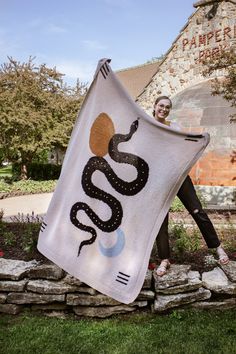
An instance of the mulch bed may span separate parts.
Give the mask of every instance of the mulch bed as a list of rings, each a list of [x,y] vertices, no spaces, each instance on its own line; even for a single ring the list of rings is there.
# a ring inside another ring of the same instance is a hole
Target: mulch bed
[[[0,231],[1,235],[0,240],[0,250],[3,254],[1,256],[7,259],[14,259],[28,261],[35,259],[44,263],[48,263],[50,261],[40,253],[37,249],[37,242],[40,228],[41,224],[17,223],[12,222],[8,223],[2,222],[4,223],[0,223]],[[10,242],[11,239],[13,239],[11,244],[7,244],[6,242]]]
[[[0,256],[9,259],[15,259],[27,261],[34,259],[43,263],[49,263],[50,261],[41,254],[37,249],[37,243],[40,227],[40,223],[14,222],[0,222]],[[171,262],[178,264],[186,264],[191,265],[192,270],[197,270],[201,272],[213,269],[215,265],[205,263],[205,257],[209,254],[208,250],[202,241],[202,245],[199,250],[192,252],[182,252],[180,253],[172,252]],[[214,223],[225,222],[223,221],[228,219],[221,214],[217,213],[210,215],[210,217]],[[172,213],[171,218],[174,219],[186,220],[187,215],[185,211],[181,213]],[[227,252],[231,260],[236,260],[236,246],[235,249]],[[171,237],[171,245],[174,249],[174,241]],[[156,263],[158,264],[160,260],[156,259]]]

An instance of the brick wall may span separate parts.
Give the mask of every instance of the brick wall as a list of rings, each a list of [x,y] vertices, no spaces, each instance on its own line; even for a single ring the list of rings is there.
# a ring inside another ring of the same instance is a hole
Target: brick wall
[[[236,186],[236,158],[235,160],[236,151],[233,155],[227,154],[218,154],[213,151],[209,151],[211,152],[205,154],[195,165],[192,170],[190,174],[193,180],[194,184],[200,185],[219,186]]]

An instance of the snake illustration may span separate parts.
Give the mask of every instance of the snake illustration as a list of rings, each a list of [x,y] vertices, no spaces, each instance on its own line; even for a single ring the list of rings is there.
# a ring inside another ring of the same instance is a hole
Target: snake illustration
[[[109,141],[108,152],[111,158],[118,163],[125,163],[134,166],[137,171],[137,178],[130,182],[124,181],[117,176],[107,161],[102,157],[98,156],[94,156],[90,158],[84,168],[82,175],[82,186],[85,192],[88,196],[102,201],[108,205],[112,212],[111,217],[105,221],[99,218],[97,214],[93,211],[89,205],[83,202],[76,202],[72,207],[70,213],[70,220],[74,226],[84,231],[91,233],[92,237],[90,239],[82,241],[79,246],[78,255],[79,256],[83,246],[90,245],[95,242],[97,235],[96,231],[93,227],[85,225],[78,220],[77,213],[79,210],[83,210],[97,227],[104,232],[111,232],[117,229],[121,223],[123,215],[123,210],[120,202],[110,194],[96,187],[92,182],[92,176],[95,171],[102,171],[111,185],[116,191],[123,195],[132,196],[140,192],[147,182],[149,173],[149,168],[147,163],[141,158],[133,154],[119,151],[118,146],[120,143],[129,141],[138,128],[138,119],[131,124],[129,134],[114,134]]]

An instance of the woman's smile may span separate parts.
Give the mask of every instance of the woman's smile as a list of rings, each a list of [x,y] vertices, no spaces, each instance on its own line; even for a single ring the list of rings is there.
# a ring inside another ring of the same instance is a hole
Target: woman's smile
[[[155,119],[160,120],[166,119],[169,114],[171,107],[170,101],[167,99],[162,99],[156,104],[155,111]]]

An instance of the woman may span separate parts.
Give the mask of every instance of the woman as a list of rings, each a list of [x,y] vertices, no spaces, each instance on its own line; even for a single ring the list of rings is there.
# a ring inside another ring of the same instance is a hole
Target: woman
[[[189,176],[187,176],[179,190],[177,195],[197,224],[203,236],[208,248],[215,248],[221,264],[225,265],[229,262],[229,258],[220,244],[220,242],[213,225],[206,213],[203,209],[192,182]],[[161,262],[156,271],[157,275],[162,276],[166,274],[167,270],[170,266],[170,253],[168,229],[168,213],[164,220],[159,232],[156,240],[158,252]],[[172,107],[172,101],[166,96],[161,96],[156,99],[154,106],[153,115],[156,120],[161,123],[169,126],[177,130],[181,130],[180,126],[176,123],[166,120]]]

